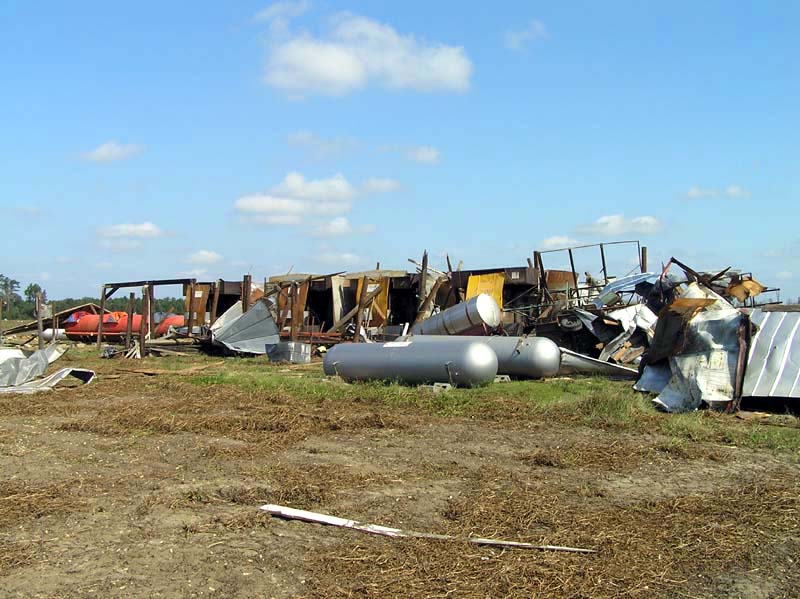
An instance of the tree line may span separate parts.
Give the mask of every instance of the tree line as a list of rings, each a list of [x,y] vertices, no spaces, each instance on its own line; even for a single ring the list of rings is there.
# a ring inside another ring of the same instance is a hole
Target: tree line
[[[35,304],[37,292],[42,294],[42,301],[50,304],[54,313],[79,305],[89,303],[100,304],[100,298],[96,297],[66,298],[48,302],[46,290],[36,283],[31,283],[20,293],[20,282],[10,277],[0,274],[0,303],[2,307],[2,318],[9,320],[30,320],[35,318]],[[153,311],[157,312],[183,314],[185,310],[185,298],[155,298]],[[127,311],[128,296],[121,296],[106,300],[106,309],[110,311]],[[134,311],[141,313],[142,303],[141,297],[134,300]]]

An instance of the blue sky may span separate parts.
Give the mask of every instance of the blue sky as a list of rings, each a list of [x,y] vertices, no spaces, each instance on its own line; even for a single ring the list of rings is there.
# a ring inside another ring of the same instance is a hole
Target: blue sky
[[[442,265],[445,251],[468,268],[523,264],[532,251],[571,243],[639,239],[649,247],[651,268],[673,255],[698,268],[742,267],[793,297],[800,295],[800,241],[793,208],[800,194],[800,42],[797,35],[800,4],[785,2],[559,3],[369,2],[310,1],[269,2],[3,3],[0,7],[0,124],[0,219],[3,225],[0,271],[24,282],[38,281],[55,297],[95,294],[103,281],[182,276],[238,279],[246,271],[257,279],[284,272],[328,272],[381,266],[405,269],[427,247],[435,264]],[[631,253],[612,257],[617,275],[630,268]],[[599,272],[599,259],[589,254],[578,269]]]

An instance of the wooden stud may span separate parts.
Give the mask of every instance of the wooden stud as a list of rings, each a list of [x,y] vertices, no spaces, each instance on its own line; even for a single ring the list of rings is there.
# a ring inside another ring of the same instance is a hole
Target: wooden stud
[[[359,307],[357,305],[346,313],[343,317],[336,321],[332,327],[325,332],[327,333],[333,333],[340,329],[356,315]],[[366,295],[365,302],[368,302],[375,298],[381,291],[381,285],[379,285]]]
[[[219,279],[214,285],[214,287],[212,303],[210,319],[210,324],[214,324],[217,319],[218,301],[219,301],[220,289],[223,283],[222,279]]]
[[[155,339],[156,335],[155,316],[155,285],[150,285],[149,287],[148,316],[148,328],[149,336],[151,340]]]
[[[43,349],[44,347],[43,329],[42,316],[42,297],[41,293],[36,293],[35,300],[35,306],[37,321],[38,349]]]
[[[187,291],[189,299],[188,306],[188,313],[187,334],[191,337],[193,332],[195,311],[194,307],[195,293],[195,280],[193,280],[189,283]]]
[[[101,289],[101,294],[100,313],[98,326],[97,339],[96,347],[100,348],[102,343],[103,323],[105,315],[106,297],[106,287],[104,284]]]
[[[647,272],[647,257],[648,259],[647,251],[647,247],[642,245],[641,250],[641,272],[643,273]]]
[[[354,342],[359,342],[363,319],[363,314],[366,302],[366,298],[368,291],[369,280],[366,276],[362,278],[361,287],[357,308],[358,308],[356,315],[356,329]],[[427,252],[423,259],[424,270],[426,270],[427,256]]]
[[[127,318],[125,340],[125,348],[130,349],[132,340],[133,326],[134,305],[135,299],[135,292],[130,292],[127,307]]]
[[[412,325],[409,330],[411,330],[424,319],[426,314],[435,298],[438,291],[444,280],[440,278],[436,281],[429,294],[428,294],[419,310],[417,315]]]
[[[149,314],[149,286],[145,285],[142,289],[142,315],[140,323],[139,336],[140,356],[145,357],[145,347],[147,335],[147,330],[146,315]]]
[[[244,275],[242,285],[242,305],[243,313],[248,312],[250,305],[250,299],[252,284],[252,276],[248,274]]]

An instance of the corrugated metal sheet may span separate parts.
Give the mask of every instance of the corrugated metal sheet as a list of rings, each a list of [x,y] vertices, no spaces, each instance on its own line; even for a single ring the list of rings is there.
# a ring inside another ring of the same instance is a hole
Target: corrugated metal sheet
[[[751,342],[743,388],[743,396],[800,398],[800,312],[765,312],[761,310],[754,310],[750,316],[751,321],[758,329]]]

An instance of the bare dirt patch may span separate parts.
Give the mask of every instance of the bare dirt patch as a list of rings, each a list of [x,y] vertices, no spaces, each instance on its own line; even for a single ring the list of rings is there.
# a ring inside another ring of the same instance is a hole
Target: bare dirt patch
[[[319,385],[303,393],[292,370],[290,385],[272,381],[267,385],[197,384],[178,376],[102,378],[96,384],[41,396],[0,398],[0,586],[9,597],[445,597],[790,597],[800,583],[795,561],[800,551],[800,469],[796,453],[737,447],[641,430],[641,425],[608,425],[599,398],[583,409],[590,419],[578,418],[565,407],[540,416],[523,386],[510,387],[520,398],[485,399],[470,416],[451,414],[467,395],[415,400],[413,393]],[[267,501],[393,526],[464,536],[472,535],[596,548],[599,554],[588,556],[482,548],[461,543],[381,539],[350,531],[270,518],[256,508]],[[238,367],[248,373],[264,367],[246,361]]]

